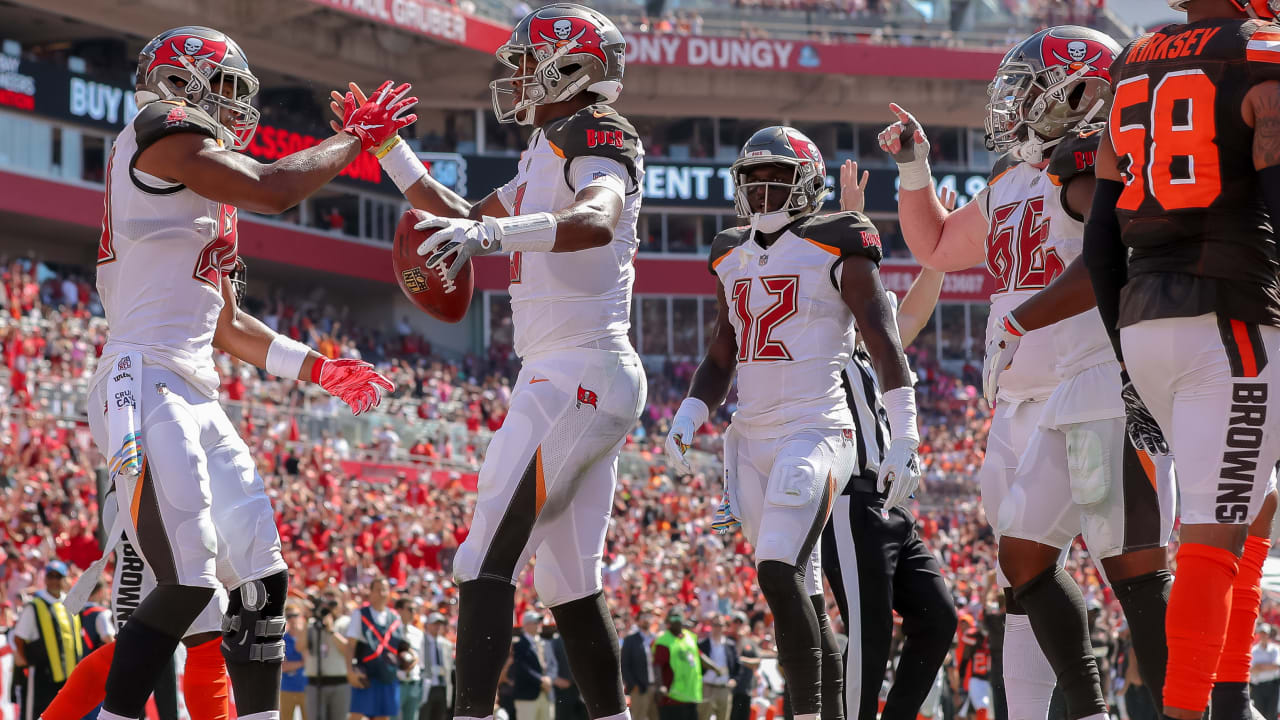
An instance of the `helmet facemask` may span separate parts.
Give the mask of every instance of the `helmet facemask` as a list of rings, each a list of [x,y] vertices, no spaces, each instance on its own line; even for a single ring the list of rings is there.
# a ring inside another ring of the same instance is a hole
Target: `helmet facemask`
[[[1107,102],[1098,99],[1089,109],[1081,107],[1086,95],[1086,77],[1095,70],[1088,64],[1071,73],[1066,66],[1054,65],[1037,72],[1031,65],[1021,62],[1005,62],[988,88],[989,100],[985,125],[988,149],[1002,153],[1011,153],[1019,160],[1035,163],[1042,161],[1045,151],[1057,144],[1074,126],[1089,122],[1105,108]]]
[[[777,232],[795,219],[818,211],[827,192],[824,178],[822,192],[815,191],[812,164],[774,155],[755,158],[743,158],[734,163],[731,171],[735,186],[735,206],[740,217],[752,219],[753,227],[767,233]],[[791,178],[789,182],[778,180],[750,180],[751,169],[763,166],[778,166],[790,168]],[[758,212],[754,209],[752,199],[759,197],[763,212]],[[786,198],[780,203],[776,202],[780,198]]]
[[[229,134],[228,146],[234,150],[242,150],[248,147],[260,120],[260,111],[251,104],[259,89],[258,80],[252,75],[239,70],[224,67],[210,80],[211,88],[202,101],[198,103],[201,108],[210,113]]]

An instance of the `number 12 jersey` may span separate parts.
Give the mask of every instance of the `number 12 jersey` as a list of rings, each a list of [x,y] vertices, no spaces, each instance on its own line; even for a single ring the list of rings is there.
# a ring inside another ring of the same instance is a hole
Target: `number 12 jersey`
[[[1119,326],[1124,327],[1148,319],[1191,317],[1213,312],[1247,322],[1280,326],[1280,297],[1273,226],[1261,195],[1252,157],[1254,130],[1245,123],[1241,104],[1254,85],[1280,78],[1280,27],[1254,20],[1217,18],[1194,23],[1171,25],[1130,42],[1112,68],[1115,93],[1108,128],[1125,186],[1117,206],[1124,244],[1130,249],[1129,280],[1122,292]]]

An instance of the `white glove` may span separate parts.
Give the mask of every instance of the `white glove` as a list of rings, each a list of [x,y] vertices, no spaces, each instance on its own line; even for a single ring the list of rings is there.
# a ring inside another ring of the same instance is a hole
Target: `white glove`
[[[691,446],[698,427],[705,423],[709,414],[709,408],[700,400],[689,396],[683,402],[671,422],[671,427],[666,440],[665,447],[669,459],[672,465],[686,474],[692,474],[692,468],[685,456]]]
[[[892,155],[898,167],[900,179],[900,189],[909,191],[928,188],[932,182],[929,160],[931,145],[921,125],[912,114],[896,104],[891,103],[890,108],[899,120],[883,130],[878,136],[878,141],[882,150]]]
[[[1011,313],[996,322],[995,332],[986,345],[983,372],[983,394],[989,404],[994,406],[998,389],[999,375],[1010,367],[1017,349],[1025,332]]]
[[[420,222],[414,226],[415,230],[439,229],[419,245],[417,253],[427,258],[425,263],[428,268],[435,268],[446,264],[446,258],[453,257],[447,263],[446,276],[449,281],[454,280],[470,257],[493,254],[501,251],[500,243],[491,234],[484,222],[466,219],[435,217]]]
[[[885,511],[905,504],[918,488],[921,476],[920,463],[918,452],[918,441],[908,436],[892,440],[880,465],[877,486],[878,493],[888,491],[884,504]]]

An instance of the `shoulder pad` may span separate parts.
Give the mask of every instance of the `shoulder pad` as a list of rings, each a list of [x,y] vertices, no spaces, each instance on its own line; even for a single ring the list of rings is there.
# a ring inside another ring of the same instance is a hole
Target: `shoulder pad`
[[[1065,185],[1077,175],[1093,175],[1098,148],[1106,127],[1105,123],[1096,123],[1077,128],[1053,148],[1047,171],[1050,180],[1057,186]]]
[[[179,133],[196,133],[216,140],[219,136],[219,125],[210,115],[200,108],[177,100],[163,100],[150,103],[142,108],[133,120],[139,153],[160,139],[169,135]]]
[[[719,232],[714,238],[711,245],[711,249],[708,259],[708,270],[713,275],[717,275],[716,268],[720,260],[733,250],[741,245],[748,239],[749,227],[743,226],[725,229]]]
[[[997,180],[1007,172],[1017,166],[1021,162],[1013,157],[1011,153],[1006,153],[998,158],[993,167],[988,177],[988,185],[994,185]]]
[[[880,235],[871,220],[861,213],[849,211],[814,216],[792,229],[793,233],[811,243],[842,259],[854,256],[865,257],[872,260],[878,266],[883,256]]]
[[[1254,21],[1246,45],[1245,53],[1253,83],[1257,84],[1280,79],[1280,25]]]
[[[558,154],[566,160],[566,173],[569,163],[576,157],[597,156],[612,159],[622,164],[627,170],[633,187],[638,186],[638,159],[644,155],[639,137],[631,123],[608,105],[597,104],[587,107],[568,117],[556,121],[543,128],[546,137]]]

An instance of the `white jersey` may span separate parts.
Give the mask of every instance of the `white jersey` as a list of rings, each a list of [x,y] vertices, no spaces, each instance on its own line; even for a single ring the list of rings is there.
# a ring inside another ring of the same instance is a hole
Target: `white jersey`
[[[181,185],[165,182],[132,167],[140,151],[169,133],[192,132],[216,138],[215,122],[200,109],[177,102],[160,101],[145,106],[116,139],[109,160],[103,229],[98,250],[97,285],[109,327],[103,358],[127,351],[141,351],[145,362],[160,365],[189,380],[201,392],[216,399],[219,383],[213,360],[212,340],[222,306],[221,279],[234,268],[237,255],[237,209],[202,197]],[[101,367],[109,370],[112,364],[103,362]]]
[[[641,202],[643,148],[631,124],[607,106],[595,105],[536,130],[519,162],[517,175],[497,192],[509,215],[560,211],[573,204],[576,196],[584,187],[600,181],[623,191],[623,208],[610,245],[571,253],[513,253],[510,259],[510,290],[516,353],[523,359],[608,338],[627,341],[634,274],[633,259],[638,247],[636,231]]]
[[[713,242],[709,265],[723,287],[737,343],[738,407],[732,423],[750,437],[780,437],[803,429],[852,429],[854,422],[842,381],[842,372],[850,361],[854,339],[854,320],[838,289],[839,266],[848,256],[866,256],[878,263],[881,253],[879,236],[868,218],[855,212],[812,217],[786,229],[767,249],[749,237],[749,228],[735,228],[721,232]]]
[[[988,342],[996,331],[996,323],[1052,281],[1082,251],[1083,223],[1062,207],[1062,190],[1048,167],[1041,169],[1021,162],[993,178],[976,200],[990,224],[986,243],[988,268],[997,280],[986,332]],[[1000,375],[999,398],[1011,401],[1046,400],[1060,382],[1087,368],[1115,359],[1096,308],[1027,333],[1021,341],[1011,367]]]

